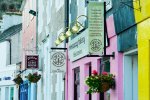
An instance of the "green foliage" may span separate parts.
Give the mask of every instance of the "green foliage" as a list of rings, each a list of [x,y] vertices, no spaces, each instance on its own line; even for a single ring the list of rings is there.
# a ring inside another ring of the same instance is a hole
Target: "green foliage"
[[[13,80],[16,84],[21,85],[19,84],[23,83],[23,81],[20,75],[16,75],[18,76],[14,79]]]
[[[29,73],[28,76],[24,77],[26,78],[32,83],[36,83],[40,80],[41,76],[39,73],[39,75],[36,73],[32,73],[34,74]]]
[[[0,8],[2,11],[6,11],[7,9],[7,4],[6,3],[2,3],[0,6]]]
[[[10,4],[9,7],[9,9],[15,9],[15,5],[14,4]]]
[[[105,75],[101,74],[103,75],[92,75],[86,78],[85,82],[89,88],[90,89],[86,92],[89,94],[99,92],[97,93],[104,92],[105,92],[111,88],[113,88],[115,85],[114,75],[113,74],[109,74]]]

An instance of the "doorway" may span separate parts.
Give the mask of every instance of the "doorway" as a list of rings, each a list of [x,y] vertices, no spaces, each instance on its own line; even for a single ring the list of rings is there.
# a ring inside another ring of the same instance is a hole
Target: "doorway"
[[[20,92],[19,90],[20,94],[20,99],[18,100],[28,100],[28,83],[24,83],[20,85]]]
[[[124,56],[124,75],[123,73],[124,77],[124,100],[138,100],[138,56],[137,51],[133,51],[135,52],[126,53]]]
[[[74,100],[80,100],[80,71],[79,67],[78,67],[74,69]]]

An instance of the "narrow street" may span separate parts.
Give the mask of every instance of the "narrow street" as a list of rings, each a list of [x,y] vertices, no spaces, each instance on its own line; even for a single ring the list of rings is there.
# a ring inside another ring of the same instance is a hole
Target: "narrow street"
[[[150,1],[148,0],[140,1],[142,0],[0,0],[0,100],[150,100],[150,32]]]

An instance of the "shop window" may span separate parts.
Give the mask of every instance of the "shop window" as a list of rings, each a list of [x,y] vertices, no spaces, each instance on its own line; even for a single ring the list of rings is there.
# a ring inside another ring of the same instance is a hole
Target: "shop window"
[[[14,100],[14,87],[11,87],[10,90],[10,100]]]
[[[9,91],[9,87],[5,87],[5,100],[9,100],[9,94],[8,96]]]
[[[0,89],[0,100],[1,100],[1,87]]]
[[[101,59],[100,72],[105,72],[103,71],[110,73],[110,58],[108,57],[106,58]]]
[[[80,100],[80,72],[79,67],[77,68],[75,68],[74,73],[74,100]]]
[[[110,58],[108,57],[109,58],[105,57],[107,58],[102,58],[101,61],[100,69],[100,73],[105,72],[111,73],[110,72]],[[110,100],[110,91],[108,91],[105,93],[105,97],[103,92],[102,94],[101,92],[100,96],[100,100],[106,100],[104,99],[109,100]],[[105,99],[103,98],[106,97]]]
[[[93,75],[92,74],[92,71],[91,62],[89,65],[89,76]],[[89,94],[89,100],[92,100],[92,94]]]

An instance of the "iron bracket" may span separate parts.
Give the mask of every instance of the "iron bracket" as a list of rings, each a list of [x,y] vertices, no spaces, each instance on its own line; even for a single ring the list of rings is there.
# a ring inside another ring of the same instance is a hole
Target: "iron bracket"
[[[134,1],[121,1],[120,3],[125,5],[131,8],[141,12],[141,9],[140,0],[136,0]],[[128,4],[128,2],[137,2],[138,1],[139,7],[140,8],[135,8]]]

